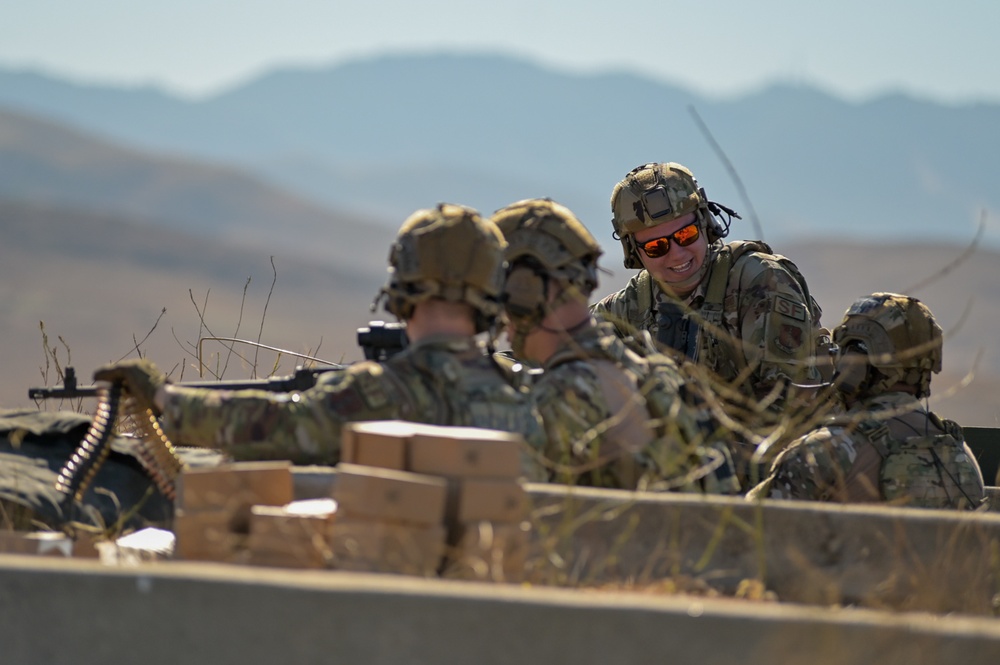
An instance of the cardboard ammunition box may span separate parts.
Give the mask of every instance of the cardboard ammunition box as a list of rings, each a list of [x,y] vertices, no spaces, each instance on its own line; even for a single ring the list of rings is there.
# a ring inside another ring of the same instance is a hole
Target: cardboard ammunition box
[[[505,523],[520,522],[526,518],[528,501],[525,489],[518,481],[509,479],[464,478],[451,480],[447,514],[449,523],[465,523],[481,521],[488,521]]]
[[[209,511],[226,510],[236,517],[233,530],[247,532],[251,505],[284,505],[294,500],[294,487],[290,462],[242,462],[210,468],[190,469],[181,474],[178,481],[178,492],[176,506],[188,514],[198,511]]]
[[[336,503],[331,499],[321,499],[295,502],[282,507],[254,506],[251,513],[250,530],[247,545],[253,562],[253,554],[273,554],[277,557],[285,556],[311,561],[314,557],[309,553],[319,553],[322,561],[322,554],[329,549],[328,544],[330,527],[336,515]]]
[[[358,464],[400,470],[406,470],[407,443],[415,431],[414,424],[402,421],[370,421],[345,424],[342,434],[341,462]]]
[[[342,463],[337,466],[338,473],[332,496],[337,501],[338,510],[344,519],[352,520],[359,518],[429,526],[443,524],[447,494],[447,482],[441,478],[401,471]]]
[[[461,525],[456,531],[457,539],[454,545],[449,548],[442,576],[451,579],[476,580],[499,582],[518,582],[523,579],[529,544],[530,525],[526,522],[504,524],[481,521]]]
[[[176,537],[175,558],[190,560],[217,561],[235,561],[241,549],[245,548],[246,536],[233,530],[234,516],[228,509],[213,510],[202,510],[191,512],[177,509],[173,526]]]
[[[175,507],[188,512],[207,510],[226,510],[237,501],[234,497],[240,492],[240,481],[231,470],[229,464],[217,467],[186,469],[177,477]]]
[[[443,525],[427,526],[411,526],[375,521],[336,521],[331,529],[331,542],[332,564],[334,568],[359,572],[376,572],[431,576],[436,575],[444,557],[446,531]]]
[[[27,532],[0,530],[0,553],[30,555],[61,556],[67,557],[72,556],[73,548],[73,541],[67,536],[60,532]]]
[[[409,441],[409,468],[411,472],[454,477],[503,478],[518,478],[521,474],[521,451],[524,444],[523,437],[517,434],[484,429],[463,427],[419,426]]]

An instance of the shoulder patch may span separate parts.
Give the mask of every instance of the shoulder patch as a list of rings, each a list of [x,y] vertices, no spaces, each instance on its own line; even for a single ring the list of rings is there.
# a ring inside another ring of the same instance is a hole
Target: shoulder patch
[[[801,348],[803,341],[803,331],[801,327],[795,325],[783,324],[780,328],[779,334],[774,343],[782,350],[790,354],[797,352]]]
[[[775,312],[784,316],[803,322],[807,320],[807,311],[804,304],[793,301],[780,295],[775,295],[773,308]]]

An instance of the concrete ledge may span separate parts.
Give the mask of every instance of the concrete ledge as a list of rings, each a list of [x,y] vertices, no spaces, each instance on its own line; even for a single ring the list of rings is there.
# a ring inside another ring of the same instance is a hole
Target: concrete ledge
[[[993,615],[1000,607],[1000,516],[994,514],[765,500],[755,505],[738,498],[642,493],[531,485],[537,541],[532,578],[554,585],[648,583],[670,576],[694,576],[727,593],[733,593],[742,579],[761,580],[784,601],[823,605],[846,604],[882,608]]]
[[[881,608],[992,615],[1000,612],[1000,518],[997,514],[896,508],[877,505],[842,505],[813,502],[766,501],[754,505],[740,498],[627,492],[531,483],[535,540],[530,577],[537,583],[556,586],[648,584],[665,577],[694,577],[727,594],[733,594],[742,580],[761,580],[784,601],[823,605],[845,604]],[[337,474],[327,467],[295,469],[296,498],[328,496]],[[1000,488],[990,487],[994,511],[1000,507]]]
[[[677,575],[699,578],[726,594],[733,594],[743,579],[761,580],[784,601],[823,605],[856,605],[879,608],[992,615],[1000,613],[1000,517],[994,512],[977,513],[788,501],[764,501],[754,505],[740,498],[626,492],[530,483],[536,538],[531,579],[549,585],[645,583]],[[328,494],[337,475],[326,468],[296,469],[296,493],[305,499]],[[1000,488],[989,487],[993,511],[1000,510]]]
[[[549,664],[698,662],[715,663],[907,664],[931,663],[994,664],[1000,661],[1000,623],[991,619],[812,608],[767,603],[530,588],[329,572],[295,572],[232,566],[181,563],[150,565],[135,569],[110,569],[82,561],[0,556],[0,641],[5,665],[87,665],[112,662],[175,663],[407,663],[545,663]]]

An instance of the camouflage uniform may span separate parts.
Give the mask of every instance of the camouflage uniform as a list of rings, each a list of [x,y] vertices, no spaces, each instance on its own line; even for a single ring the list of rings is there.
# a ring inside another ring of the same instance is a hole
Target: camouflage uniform
[[[757,497],[861,503],[882,502],[925,508],[975,508],[983,501],[985,493],[982,475],[957,423],[943,419],[924,409],[916,398],[906,393],[890,392],[861,401],[851,407],[846,415],[802,438],[782,453],[776,461],[771,476],[751,492]]]
[[[713,493],[739,493],[740,487],[727,446],[714,438],[720,432],[715,423],[685,401],[685,380],[674,362],[658,353],[645,358],[626,346],[607,323],[587,327],[545,364],[543,373],[531,390],[544,423],[548,440],[544,455],[564,471],[553,471],[553,478],[595,486],[650,490],[667,489]],[[573,469],[589,469],[581,474]]]
[[[832,335],[840,348],[835,384],[849,405],[845,414],[830,419],[825,425],[793,443],[774,460],[770,476],[747,495],[752,498],[766,497],[853,502],[884,502],[926,508],[974,508],[982,503],[985,495],[983,476],[972,453],[964,441],[961,426],[922,408],[919,399],[930,394],[930,375],[941,370],[942,334],[929,309],[916,299],[891,293],[876,293],[854,302]]]
[[[352,365],[346,371],[323,373],[314,388],[301,393],[279,394],[260,391],[232,391],[171,387],[161,420],[166,433],[177,443],[223,449],[236,459],[289,459],[297,463],[337,463],[340,455],[341,432],[344,422],[395,419],[432,424],[470,426],[521,433],[537,447],[545,436],[527,395],[512,388],[484,349],[469,337],[437,337],[419,341],[380,364],[368,361]]]
[[[435,312],[435,301],[469,306],[447,309],[448,320],[492,337],[499,312],[504,276],[504,241],[498,229],[470,208],[442,203],[435,209],[417,211],[403,223],[390,252],[389,279],[376,301],[384,300],[387,311],[405,321],[413,321],[418,307],[427,305],[421,326],[429,332],[384,362],[361,362],[339,372],[323,373],[313,388],[302,392],[280,394],[256,391],[226,391],[168,386],[161,410],[163,430],[179,444],[221,448],[238,460],[280,458],[300,463],[338,463],[344,422],[377,419],[401,419],[433,424],[482,427],[521,433],[531,445],[540,446],[544,433],[528,394],[512,386],[506,374],[472,335],[431,335],[441,320]],[[149,405],[163,382],[162,374],[140,363],[110,365],[94,374],[96,380],[123,381],[133,398]],[[536,479],[541,473],[526,464],[525,474]],[[456,312],[468,312],[470,327]]]
[[[614,189],[611,200],[615,237],[622,241],[625,268],[642,270],[619,292],[609,295],[592,307],[594,313],[615,325],[618,334],[624,337],[646,330],[663,346],[706,367],[728,383],[737,383],[744,396],[763,397],[781,377],[800,383],[814,383],[821,379],[816,365],[817,343],[828,346],[828,332],[819,327],[821,312],[796,265],[760,241],[721,242],[729,232],[729,223],[720,221],[722,212],[739,217],[735,212],[709,200],[689,170],[676,163],[650,163],[633,169]],[[700,281],[682,301],[645,269],[635,233],[692,215],[698,228],[708,240]]]
[[[675,362],[651,349],[628,348],[608,324],[599,324],[588,316],[586,302],[597,283],[597,259],[601,251],[596,241],[567,208],[543,198],[518,202],[498,211],[493,218],[507,239],[508,272],[504,300],[510,322],[510,333],[515,357],[523,357],[531,337],[549,333],[559,340],[548,357],[526,358],[540,362],[543,370],[532,386],[532,395],[544,422],[548,440],[542,452],[555,480],[607,487],[733,493],[740,489],[727,446],[713,438],[719,431],[688,399],[693,396]],[[551,312],[573,312],[574,320],[579,309],[584,319],[569,330],[548,328],[546,321]]]
[[[765,243],[739,241],[726,244],[717,241],[710,249],[708,276],[682,304],[701,321],[693,358],[727,382],[733,382],[749,368],[753,368],[743,389],[748,396],[764,394],[782,377],[801,383],[813,383],[821,379],[811,359],[815,357],[816,339],[823,335],[820,324],[821,309],[803,290],[801,277],[793,263],[783,256],[773,254]],[[615,325],[617,334],[624,337],[645,329],[655,340],[659,334],[658,305],[675,300],[659,286],[646,270],[642,270],[620,291],[606,297],[592,307],[595,314]],[[717,269],[722,271],[725,287],[721,302],[721,312],[708,301],[708,289]]]

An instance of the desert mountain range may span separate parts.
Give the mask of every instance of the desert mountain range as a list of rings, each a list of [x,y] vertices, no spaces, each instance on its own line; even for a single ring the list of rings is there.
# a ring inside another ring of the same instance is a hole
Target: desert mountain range
[[[929,304],[946,330],[945,375],[935,383],[935,402],[943,414],[973,425],[998,426],[1000,355],[990,346],[1000,323],[996,224],[1000,107],[948,107],[894,95],[854,105],[802,87],[776,87],[742,99],[714,100],[629,75],[569,76],[501,58],[426,57],[375,59],[322,71],[280,71],[204,100],[178,100],[160,92],[81,86],[32,73],[0,71],[0,329],[5,379],[0,386],[0,405],[24,406],[26,388],[44,381],[42,322],[61,363],[71,360],[85,379],[94,366],[141,350],[167,370],[195,379],[192,343],[202,334],[243,337],[337,361],[358,359],[353,331],[373,317],[367,307],[384,280],[387,250],[394,231],[408,212],[447,199],[489,211],[518,198],[549,195],[573,208],[605,246],[601,294],[626,282],[618,244],[610,238],[606,195],[626,170],[646,160],[674,159],[691,165],[713,198],[747,213],[733,226],[733,237],[754,237],[756,228],[737,188],[696,127],[687,108],[694,106],[722,145],[751,197],[766,241],[798,263],[825,312],[824,322],[832,327],[853,298],[874,290],[909,290]],[[987,219],[984,237],[966,259],[957,262],[974,236],[980,218]],[[231,360],[227,375],[242,379],[240,364]],[[957,382],[973,369],[977,373],[967,388]],[[224,363],[219,344],[209,351]]]

